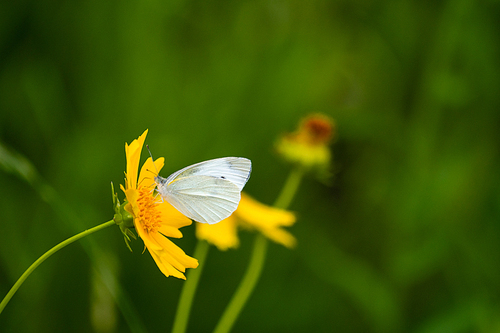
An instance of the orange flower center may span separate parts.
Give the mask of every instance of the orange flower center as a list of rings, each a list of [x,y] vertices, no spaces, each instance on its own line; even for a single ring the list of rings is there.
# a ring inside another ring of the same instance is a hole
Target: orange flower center
[[[323,116],[315,115],[317,116],[312,116],[304,120],[299,131],[299,133],[303,136],[305,141],[313,145],[325,144],[332,138],[333,132],[333,125],[332,121],[328,118]]]
[[[155,198],[152,194],[150,190],[146,189],[138,189],[139,195],[137,200],[137,204],[139,209],[139,214],[138,218],[145,231],[149,233],[157,231],[161,224],[161,215],[158,209],[157,210],[157,205],[160,201]]]

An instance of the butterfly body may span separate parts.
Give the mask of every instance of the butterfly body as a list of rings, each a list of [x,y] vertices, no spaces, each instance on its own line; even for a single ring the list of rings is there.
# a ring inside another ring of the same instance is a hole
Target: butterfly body
[[[228,217],[237,209],[241,196],[241,191],[250,177],[251,169],[251,161],[245,158],[237,157],[225,157],[201,162],[182,169],[165,178],[158,176],[154,177],[158,193],[168,202],[187,217],[202,223],[214,224]]]

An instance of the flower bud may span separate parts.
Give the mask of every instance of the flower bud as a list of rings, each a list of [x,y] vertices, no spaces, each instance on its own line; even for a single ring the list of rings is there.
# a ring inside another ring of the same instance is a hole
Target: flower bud
[[[329,148],[329,144],[334,136],[335,125],[333,120],[326,116],[321,114],[314,114],[302,119],[296,132],[284,134],[280,137],[276,144],[277,152],[287,161],[306,170],[316,169],[320,174],[326,174],[331,162],[331,153]]]

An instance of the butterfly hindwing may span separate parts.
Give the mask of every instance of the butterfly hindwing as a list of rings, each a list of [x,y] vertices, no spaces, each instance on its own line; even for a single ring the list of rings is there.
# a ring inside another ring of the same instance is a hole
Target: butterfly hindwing
[[[228,180],[237,186],[241,191],[248,180],[251,172],[251,162],[249,159],[238,157],[226,157],[206,161],[195,164],[182,169],[174,173],[167,178],[167,184],[173,181],[177,181],[180,179],[196,175],[202,175],[215,177]]]
[[[241,195],[238,187],[230,181],[212,176],[198,175],[181,178],[168,184],[164,192],[160,191],[166,200],[182,213],[186,216],[198,222],[211,224],[216,223],[230,216],[236,209],[239,203]]]

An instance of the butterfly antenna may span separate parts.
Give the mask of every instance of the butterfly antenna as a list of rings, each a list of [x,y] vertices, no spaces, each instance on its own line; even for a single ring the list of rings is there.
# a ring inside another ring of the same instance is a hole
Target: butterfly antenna
[[[158,171],[154,162],[154,159],[151,152],[149,148],[149,145],[146,145],[148,151],[152,159],[153,164],[155,168],[156,174],[157,175],[159,175]]]

